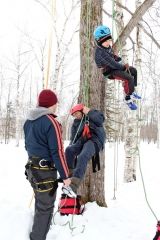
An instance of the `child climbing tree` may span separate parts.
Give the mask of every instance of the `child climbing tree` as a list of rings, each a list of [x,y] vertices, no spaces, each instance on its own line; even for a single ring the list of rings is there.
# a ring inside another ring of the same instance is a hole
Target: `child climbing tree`
[[[104,111],[105,107],[105,81],[103,81],[102,75],[100,71],[96,67],[94,61],[94,51],[93,32],[95,28],[102,23],[102,0],[81,0],[80,37],[80,55],[81,59],[80,74],[80,90],[79,101],[84,103],[87,106],[98,109]],[[88,170],[83,184],[81,188],[81,192],[85,197],[85,201],[96,201],[100,205],[105,206],[104,187],[104,173],[105,157],[103,152],[103,156],[101,156],[101,171],[95,174],[92,173],[92,169],[91,164],[88,166]],[[145,0],[141,6],[137,9],[128,23],[120,34],[115,44],[115,48],[119,49],[118,47],[120,41],[122,47],[134,28],[145,13],[152,5],[156,0]]]

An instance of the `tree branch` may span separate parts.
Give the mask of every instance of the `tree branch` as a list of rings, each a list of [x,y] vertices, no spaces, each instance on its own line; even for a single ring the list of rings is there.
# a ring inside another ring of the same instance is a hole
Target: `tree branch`
[[[146,30],[142,24],[138,23],[138,27],[140,27],[147,36],[151,38],[151,39],[160,50],[160,45],[154,37],[153,34],[151,34]],[[125,10],[133,16],[134,15],[128,8],[116,1],[116,3],[117,5]],[[145,22],[142,18],[142,21],[146,23],[150,29],[151,33],[152,31],[147,22]],[[108,16],[110,15],[105,12]],[[110,16],[112,17],[111,14]]]
[[[124,45],[126,40],[134,28],[138,23],[141,19],[142,17],[146,12],[153,4],[156,0],[145,0],[137,9],[128,23],[125,27],[123,31],[121,33],[118,40],[117,39],[114,45],[116,49],[117,48],[118,50],[118,44],[119,46],[118,42],[120,41],[122,46]]]
[[[152,33],[151,35],[145,28],[142,24],[138,23],[138,27],[142,29],[145,34],[154,42],[156,46],[160,49],[160,45],[154,37]],[[128,12],[133,16],[134,15],[129,9],[118,2],[115,3],[120,7],[124,9]],[[105,14],[111,18],[112,18],[112,15],[107,12],[105,12],[107,11],[103,9],[103,11]],[[148,25],[143,19],[141,20],[144,22]],[[118,24],[118,21],[116,19],[115,20]],[[150,28],[151,32],[152,32],[152,31]]]

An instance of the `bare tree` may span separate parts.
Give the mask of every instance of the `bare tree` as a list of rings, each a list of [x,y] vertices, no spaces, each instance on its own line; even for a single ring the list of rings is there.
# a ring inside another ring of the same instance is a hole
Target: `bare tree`
[[[40,80],[41,78],[41,88],[45,88],[45,74],[46,68],[45,64],[46,54],[46,40],[45,38],[44,42],[38,41],[36,41],[36,47],[34,46],[33,41],[27,32],[27,34],[26,34],[25,32],[25,34],[27,37],[29,41],[29,46],[30,46],[33,53],[36,61],[40,70],[41,75]]]
[[[71,71],[75,71],[75,66],[74,68],[75,63],[74,59],[77,55],[71,56],[72,44],[76,36],[79,31],[79,21],[75,21],[75,23],[71,25],[72,18],[75,13],[73,12],[78,11],[79,13],[80,0],[71,0],[69,5],[64,1],[58,2],[51,0],[46,2],[42,1],[34,0],[39,4],[40,4],[49,15],[50,19],[49,26],[49,32],[48,47],[47,52],[45,49],[46,62],[44,67],[45,72],[44,87],[48,87],[55,90],[58,93],[59,103],[57,111],[58,113],[61,112],[64,106],[64,88],[66,88],[67,79],[66,74],[66,70],[68,66],[68,62],[70,62],[70,65],[73,65]],[[77,75],[77,81],[80,79]],[[60,29],[59,25],[63,26]],[[57,7],[58,3],[60,5]],[[61,19],[61,22],[58,20]],[[62,17],[63,14],[63,19]]]
[[[80,80],[81,80],[80,87],[80,93],[79,100],[84,102],[87,105],[92,108],[101,109],[103,112],[105,109],[105,83],[102,78],[100,71],[96,67],[94,61],[94,51],[93,32],[96,26],[100,24],[102,20],[102,0],[91,0],[89,1],[85,0],[81,0],[81,6],[80,29],[80,51],[81,63],[80,68],[81,66],[80,73],[81,73]],[[95,173],[92,172],[92,163],[89,164],[85,178],[81,187],[81,192],[83,196],[85,201],[95,201],[102,206],[106,206],[104,192],[104,176],[105,162],[104,164],[105,157],[103,152],[101,156],[101,170]]]
[[[125,146],[124,144],[125,152],[125,157],[124,176],[124,182],[131,182],[136,180],[136,173],[137,153],[137,149],[139,146],[139,120],[139,115],[138,113],[140,112],[139,107],[137,111],[135,111],[127,112],[127,117],[125,123]],[[142,44],[141,33],[142,30],[138,27],[137,28],[137,37],[136,41],[137,45],[136,44],[135,59],[136,65],[138,73],[138,82],[141,78],[141,48]],[[143,3],[140,1],[136,1],[136,9],[140,8],[138,7]],[[139,26],[138,23],[137,26]]]
[[[18,47],[17,54],[14,60],[7,59],[10,64],[9,70],[12,71],[12,76],[13,74],[12,81],[12,87],[15,87],[16,91],[15,104],[15,131],[16,137],[15,135],[16,141],[16,146],[19,146],[20,133],[21,129],[20,130],[21,115],[21,111],[22,105],[20,100],[21,92],[20,92],[22,84],[21,80],[25,72],[29,66],[34,60],[35,59],[29,59],[26,55],[30,54],[30,50],[22,50],[22,43],[21,41]]]
[[[97,94],[98,91],[97,88],[100,89],[102,85],[97,87],[98,84],[100,84],[100,80],[96,80],[96,86],[95,84],[94,79],[95,75],[97,79],[99,79],[95,71],[94,63],[92,66],[92,53],[93,41],[91,35],[95,27],[91,27],[100,24],[101,20],[98,20],[95,25],[95,18],[93,17],[95,12],[95,8],[94,4],[97,4],[97,6],[102,6],[102,2],[96,1],[87,1],[83,0],[81,3],[81,23],[80,34],[81,58],[81,76],[80,91],[80,95],[79,99],[83,99],[86,104],[90,106],[98,106],[99,101],[104,103],[103,100],[101,101],[101,95],[104,99],[104,94]],[[120,45],[122,48],[133,29],[138,23],[147,10],[151,7],[155,0],[145,0],[137,9],[133,15],[131,19],[123,30],[119,34],[118,38],[114,46],[116,49],[120,49]],[[91,173],[91,167],[89,166],[90,173],[88,171],[82,188],[87,200],[92,200],[93,198],[89,191],[92,189],[96,189],[97,186],[94,186],[95,182],[97,182],[94,177]],[[128,127],[132,129],[133,118],[130,124],[128,120]],[[93,179],[93,184],[94,188],[92,188],[92,181],[90,184],[90,179]],[[92,2],[92,10],[89,6],[90,2]],[[96,20],[101,16],[96,12],[97,17]],[[97,200],[96,195],[93,200]],[[97,96],[100,96],[100,99],[97,99]],[[91,18],[87,18],[88,15]],[[88,33],[88,28],[89,30],[89,36]],[[114,130],[114,124],[113,127]]]
[[[4,87],[3,85],[4,79],[2,67],[1,65],[0,79],[0,138],[1,140],[0,140],[2,144],[2,96]]]
[[[125,131],[125,149],[126,157],[125,164],[124,179],[126,182],[135,180],[136,178],[135,167],[136,169],[136,158],[137,150],[136,152],[138,141],[138,133],[137,135],[138,119],[139,117],[136,112],[128,112],[126,113],[125,114],[125,123],[124,127]],[[115,19],[118,25],[118,29],[120,29],[117,39],[117,40],[113,46],[117,49],[122,50],[122,55],[124,60],[127,62],[126,55],[127,57],[127,52],[126,48],[124,48],[126,41],[134,26],[139,25],[137,24],[142,25],[142,23],[138,23],[137,20],[140,20],[146,11],[153,3],[152,1],[144,1],[144,3],[138,2],[136,6],[137,8],[136,12],[133,14],[131,19],[124,29],[123,20],[123,14],[121,10],[122,2],[118,0],[116,2],[117,9],[116,10],[116,17]],[[139,57],[140,59],[140,54],[138,55],[137,53],[136,58],[137,56],[137,62]],[[138,42],[139,44],[141,40],[139,38]],[[140,50],[142,46],[139,46]],[[112,130],[113,126],[111,126]]]

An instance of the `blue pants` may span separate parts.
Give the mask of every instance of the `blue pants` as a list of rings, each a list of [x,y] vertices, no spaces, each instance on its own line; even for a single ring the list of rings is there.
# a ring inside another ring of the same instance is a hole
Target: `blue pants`
[[[65,151],[66,158],[69,169],[74,169],[73,171],[73,175],[71,176],[79,178],[82,180],[85,174],[87,166],[87,164],[91,158],[95,155],[96,151],[94,142],[93,142],[90,140],[86,141],[88,142],[82,143],[81,141],[77,141],[75,144],[71,145],[68,146]],[[75,165],[76,163],[76,167]]]

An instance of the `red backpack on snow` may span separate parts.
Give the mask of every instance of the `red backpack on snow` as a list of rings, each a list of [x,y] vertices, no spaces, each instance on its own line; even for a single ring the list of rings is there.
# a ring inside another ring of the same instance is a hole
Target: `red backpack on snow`
[[[58,211],[59,211],[61,215],[65,215],[74,214],[78,215],[82,214],[84,210],[84,206],[82,206],[81,198],[80,194],[79,196],[78,194],[76,198],[72,198],[66,195],[67,194],[62,194],[60,199],[58,207]]]

